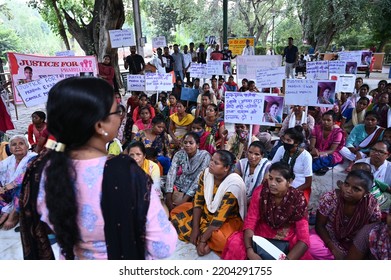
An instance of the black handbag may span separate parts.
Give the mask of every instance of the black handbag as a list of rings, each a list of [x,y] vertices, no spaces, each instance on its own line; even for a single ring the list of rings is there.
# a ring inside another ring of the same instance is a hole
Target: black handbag
[[[287,255],[289,252],[289,242],[285,240],[283,240],[264,238],[266,239],[280,250]],[[258,254],[263,260],[274,260],[276,259],[272,256],[264,249],[255,242],[253,240],[253,248],[254,252]]]

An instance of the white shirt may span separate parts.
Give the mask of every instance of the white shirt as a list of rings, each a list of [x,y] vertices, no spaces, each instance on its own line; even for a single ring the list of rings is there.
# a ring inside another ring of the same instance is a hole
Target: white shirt
[[[255,47],[249,46],[247,47],[246,45],[243,49],[242,55],[244,56],[255,55],[254,48]]]
[[[161,63],[160,57],[159,59],[156,55],[156,58],[155,56],[151,62],[151,64],[155,66],[157,69],[157,73],[162,74],[166,73],[165,67],[162,66],[162,61]],[[162,57],[163,63],[165,64],[167,63],[167,59],[164,57]]]
[[[189,53],[184,54],[186,53],[183,53],[184,62],[185,68],[189,67],[189,64],[192,62],[192,55],[188,52]],[[187,69],[189,70],[191,68]]]
[[[300,186],[305,183],[305,179],[306,177],[310,177],[313,175],[312,168],[312,158],[309,152],[305,150],[296,158],[295,166],[294,164],[293,170],[295,177],[295,178],[292,183],[293,188],[297,188]],[[272,160],[272,163],[278,162],[282,159],[285,152],[284,146],[280,146],[282,147],[279,147],[275,155]],[[290,157],[289,162],[292,161]]]

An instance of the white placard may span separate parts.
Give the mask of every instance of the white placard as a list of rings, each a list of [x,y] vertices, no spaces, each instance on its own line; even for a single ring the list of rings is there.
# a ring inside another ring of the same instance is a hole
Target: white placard
[[[256,55],[254,56],[239,56],[236,58],[237,78],[239,80],[245,78],[249,80],[255,80],[256,76],[257,70],[263,68],[271,68],[278,67],[282,65],[282,55]]]
[[[306,65],[306,75],[307,79],[321,80],[322,79],[328,79],[328,61],[315,61],[313,62],[307,62]]]
[[[256,76],[256,83],[257,87],[261,88],[261,87],[265,88],[270,87],[282,87],[283,83],[282,82],[284,78],[285,80],[285,67],[281,66],[279,67],[269,68],[257,69]]]
[[[145,76],[143,75],[127,75],[127,90],[130,91],[145,91]]]
[[[362,51],[350,51],[348,52],[339,52],[338,54],[339,60],[349,62],[357,62],[358,67],[360,64],[361,66],[361,61]]]
[[[317,106],[317,87],[318,81],[314,80],[298,79],[287,79],[286,82],[285,105]]]
[[[134,46],[136,45],[134,37],[134,33],[132,29],[120,29],[118,30],[109,30],[111,46],[113,48],[118,48],[128,46]]]
[[[43,104],[47,102],[48,94],[49,90],[61,79],[55,76],[49,76],[44,78],[32,81],[28,83],[17,85],[16,87],[23,101],[27,107],[31,107],[37,105]]]
[[[207,63],[206,68],[206,72],[207,76],[218,75],[231,75],[231,68],[230,61],[228,60],[209,60]]]
[[[346,61],[335,60],[331,60],[330,62],[329,60],[329,74],[345,74],[346,65]]]
[[[72,50],[64,50],[66,51],[61,51],[55,52],[55,56],[61,57],[74,56],[75,56],[75,52]]]
[[[171,91],[173,87],[172,79],[172,75],[169,73],[164,74],[154,73],[146,73],[145,76],[145,90],[148,91]]]
[[[356,75],[350,74],[330,74],[330,80],[336,81],[336,92],[348,92],[353,93],[354,91]]]
[[[165,36],[158,36],[160,37],[156,37],[152,39],[152,48],[160,48],[158,47],[164,48],[166,45],[167,47],[166,38]]]
[[[198,63],[191,63],[189,70],[191,77],[198,78],[204,78],[208,77],[207,72],[206,74],[206,69],[207,65],[206,64]]]
[[[256,124],[260,124],[263,116],[263,112],[264,102],[265,95],[260,93],[252,92],[225,92],[225,102],[224,116],[226,124],[227,123]]]

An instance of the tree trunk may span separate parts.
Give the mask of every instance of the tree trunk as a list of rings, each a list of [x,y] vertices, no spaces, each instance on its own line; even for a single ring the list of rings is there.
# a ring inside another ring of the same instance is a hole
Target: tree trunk
[[[385,38],[381,40],[378,47],[377,52],[384,52],[384,51],[386,44],[391,40],[387,38]]]
[[[70,46],[63,20],[61,14],[57,5],[57,1],[56,0],[52,0],[52,5],[57,17],[59,33],[65,45],[67,50],[71,50]]]
[[[94,8],[92,13],[93,17],[90,23],[81,25],[64,10],[65,19],[68,25],[68,30],[77,41],[86,54],[87,55],[96,55],[99,61],[103,60],[103,55],[107,54],[111,56],[112,65],[114,66],[116,74],[116,79],[120,88],[123,87],[122,79],[120,73],[118,63],[118,48],[111,48],[109,34],[109,30],[121,29],[125,20],[124,4],[122,0],[95,0]]]

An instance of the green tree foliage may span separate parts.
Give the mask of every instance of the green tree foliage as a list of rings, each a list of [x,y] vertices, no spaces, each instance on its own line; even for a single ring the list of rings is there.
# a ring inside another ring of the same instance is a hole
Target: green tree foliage
[[[372,32],[371,32],[374,45],[376,43],[379,51],[384,51],[386,44],[391,42],[391,0],[379,0],[373,1],[368,17],[368,24]]]
[[[297,9],[303,30],[303,39],[306,39],[312,46],[327,49],[335,36],[346,31],[350,27],[358,21],[364,21],[367,17],[367,12],[369,5],[367,0],[353,0],[349,1],[339,0],[296,0]]]

